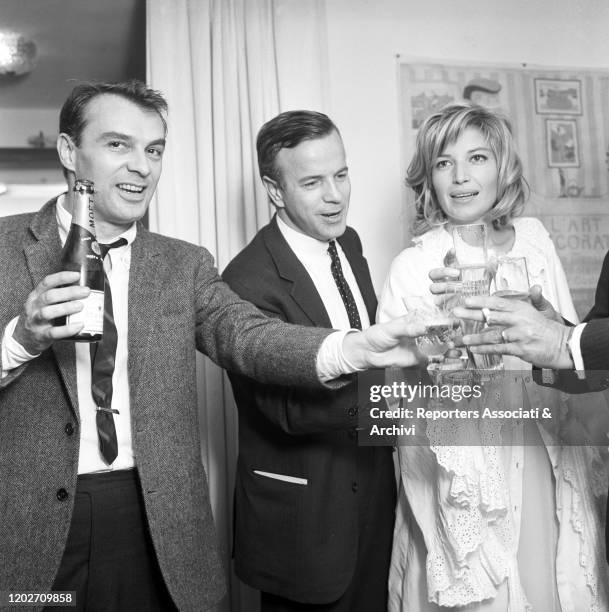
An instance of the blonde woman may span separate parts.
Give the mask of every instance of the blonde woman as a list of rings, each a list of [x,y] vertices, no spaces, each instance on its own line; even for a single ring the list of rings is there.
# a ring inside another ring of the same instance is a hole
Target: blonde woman
[[[607,575],[602,546],[601,515],[603,484],[592,476],[592,463],[601,467],[596,448],[556,445],[550,433],[534,422],[513,425],[496,446],[448,446],[444,445],[404,446],[399,449],[401,479],[389,589],[391,611],[439,611],[443,609],[503,612],[555,612],[607,610]],[[476,105],[454,104],[429,117],[419,131],[415,155],[408,169],[407,182],[416,195],[415,243],[394,259],[379,302],[378,321],[384,321],[404,313],[404,297],[426,294],[431,302],[429,271],[442,267],[445,255],[452,246],[451,229],[457,224],[486,223],[490,250],[495,254],[526,257],[532,284],[538,284],[557,311],[574,323],[577,319],[561,263],[546,229],[536,218],[520,217],[526,198],[526,185],[507,119]],[[526,371],[512,383],[510,393],[488,391],[484,401],[495,403],[492,407],[524,407],[562,401],[557,392],[538,388],[526,372],[531,367],[520,360],[505,363],[508,371]]]

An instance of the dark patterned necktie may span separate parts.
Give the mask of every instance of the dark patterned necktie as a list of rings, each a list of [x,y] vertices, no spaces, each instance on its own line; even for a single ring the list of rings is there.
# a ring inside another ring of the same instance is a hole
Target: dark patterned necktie
[[[118,453],[118,445],[113,415],[119,411],[111,408],[113,391],[112,383],[117,345],[117,331],[113,316],[112,299],[109,281],[104,271],[105,287],[103,332],[102,340],[98,343],[92,343],[90,347],[92,372],[91,379],[91,388],[93,398],[97,407],[96,420],[100,452],[108,465],[112,464]],[[99,244],[102,260],[105,258],[110,249],[127,245],[127,239],[121,238],[108,245]]]
[[[343,274],[342,268],[337,250],[335,240],[329,242],[328,252],[331,258],[331,271],[345,307],[348,315],[349,323],[352,328],[361,330],[362,328],[360,317],[352,292]]]

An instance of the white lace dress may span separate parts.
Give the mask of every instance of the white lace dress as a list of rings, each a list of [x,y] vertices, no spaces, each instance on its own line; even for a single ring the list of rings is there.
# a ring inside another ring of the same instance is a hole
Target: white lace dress
[[[491,612],[584,612],[609,610],[607,566],[604,557],[603,519],[606,471],[597,447],[552,445],[553,435],[534,422],[515,423],[509,431],[490,428],[480,432],[479,446],[450,446],[438,442],[455,433],[446,421],[439,429],[427,428],[430,446],[403,446],[398,449],[401,476],[389,586],[390,612],[439,612],[446,609]],[[418,238],[393,261],[379,302],[378,321],[384,321],[404,314],[403,296],[429,294],[429,270],[441,267],[444,255],[453,244],[449,233],[437,227]],[[546,297],[567,320],[576,322],[576,316],[563,270],[550,237],[541,223],[532,217],[514,220],[515,242],[509,256],[526,256],[531,284],[540,284]],[[505,365],[515,376],[507,378],[500,389],[488,386],[489,395],[479,400],[484,406],[505,408],[560,404],[562,412],[581,408],[581,402],[551,389],[538,387],[527,372],[531,367],[518,359]],[[584,401],[606,405],[604,396],[587,394]]]

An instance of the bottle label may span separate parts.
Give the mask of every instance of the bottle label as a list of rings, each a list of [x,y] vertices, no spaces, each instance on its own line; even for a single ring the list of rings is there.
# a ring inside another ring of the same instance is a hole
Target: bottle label
[[[92,194],[82,191],[84,192],[75,192],[74,197],[72,223],[81,227],[90,235],[94,237],[95,235],[95,226],[93,202]]]
[[[91,291],[88,297],[81,301],[84,307],[81,311],[67,316],[66,324],[79,323],[84,323],[84,329],[79,333],[92,334],[101,334],[103,331],[104,307],[104,291]]]

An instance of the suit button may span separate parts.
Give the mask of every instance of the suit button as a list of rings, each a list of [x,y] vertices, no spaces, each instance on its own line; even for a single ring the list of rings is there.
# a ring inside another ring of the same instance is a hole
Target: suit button
[[[61,488],[57,491],[56,496],[59,501],[66,501],[69,495],[65,488]]]
[[[357,406],[353,406],[348,409],[348,415],[352,417],[356,416],[358,413],[358,408]]]
[[[353,481],[351,486],[353,493],[356,493],[358,489],[358,485],[357,482]]]
[[[67,423],[64,430],[67,435],[69,436],[73,435],[74,431],[74,427],[72,423]]]

